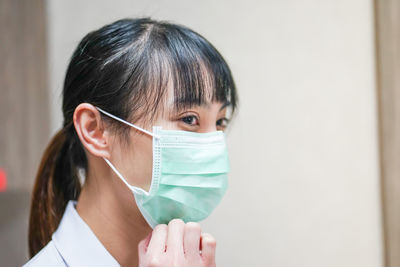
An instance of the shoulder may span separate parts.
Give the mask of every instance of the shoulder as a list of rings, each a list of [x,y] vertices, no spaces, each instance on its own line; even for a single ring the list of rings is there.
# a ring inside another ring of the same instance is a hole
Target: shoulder
[[[67,266],[63,260],[63,259],[57,250],[55,246],[53,241],[51,241],[41,250],[30,260],[22,267],[26,267],[47,266],[53,266],[57,267],[62,266]]]

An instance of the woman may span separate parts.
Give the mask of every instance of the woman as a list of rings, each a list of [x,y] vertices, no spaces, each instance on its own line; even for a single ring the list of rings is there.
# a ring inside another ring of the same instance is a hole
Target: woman
[[[37,175],[33,193],[29,229],[29,247],[32,258],[25,266],[215,266],[215,239],[209,234],[201,232],[201,227],[197,222],[207,217],[220,201],[227,188],[228,159],[223,130],[227,127],[228,117],[235,109],[237,101],[235,85],[229,68],[220,53],[202,36],[183,26],[145,18],[120,20],[89,33],[81,41],[73,54],[66,74],[63,91],[63,128],[54,136],[44,154]]]

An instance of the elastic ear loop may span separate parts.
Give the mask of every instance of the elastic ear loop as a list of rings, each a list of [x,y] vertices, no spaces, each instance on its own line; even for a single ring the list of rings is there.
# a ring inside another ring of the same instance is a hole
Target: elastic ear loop
[[[141,188],[130,185],[117,169],[114,166],[109,160],[103,157],[103,158],[106,162],[117,175],[124,183],[126,186],[137,193],[141,193],[147,195],[150,193],[146,191]],[[135,125],[119,118],[105,111],[98,107],[95,108],[99,110],[99,111],[108,116],[112,118],[136,129],[151,136],[155,138],[159,138],[159,136],[153,133]]]
[[[153,133],[142,128],[124,120],[119,118],[118,117],[111,114],[105,111],[98,107],[95,108],[97,109],[104,114],[112,118],[130,126],[136,129],[153,137],[158,138],[159,138],[159,136]]]
[[[121,174],[113,165],[109,160],[103,157],[103,158],[106,162],[117,175],[123,182],[125,185],[133,191],[140,194],[149,195],[149,192],[146,191],[141,188],[130,185]]]

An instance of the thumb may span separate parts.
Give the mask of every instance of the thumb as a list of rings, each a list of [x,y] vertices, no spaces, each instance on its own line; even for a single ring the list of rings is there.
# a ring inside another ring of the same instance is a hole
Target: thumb
[[[138,245],[138,249],[139,255],[142,255],[146,253],[147,252],[147,248],[151,239],[152,233],[151,231],[144,239],[140,241]]]

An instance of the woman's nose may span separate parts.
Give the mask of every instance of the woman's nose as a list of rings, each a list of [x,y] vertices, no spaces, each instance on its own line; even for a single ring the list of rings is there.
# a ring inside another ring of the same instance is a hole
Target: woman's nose
[[[215,123],[212,124],[210,123],[206,125],[201,125],[198,130],[197,132],[200,133],[214,132],[217,131],[217,128]]]

